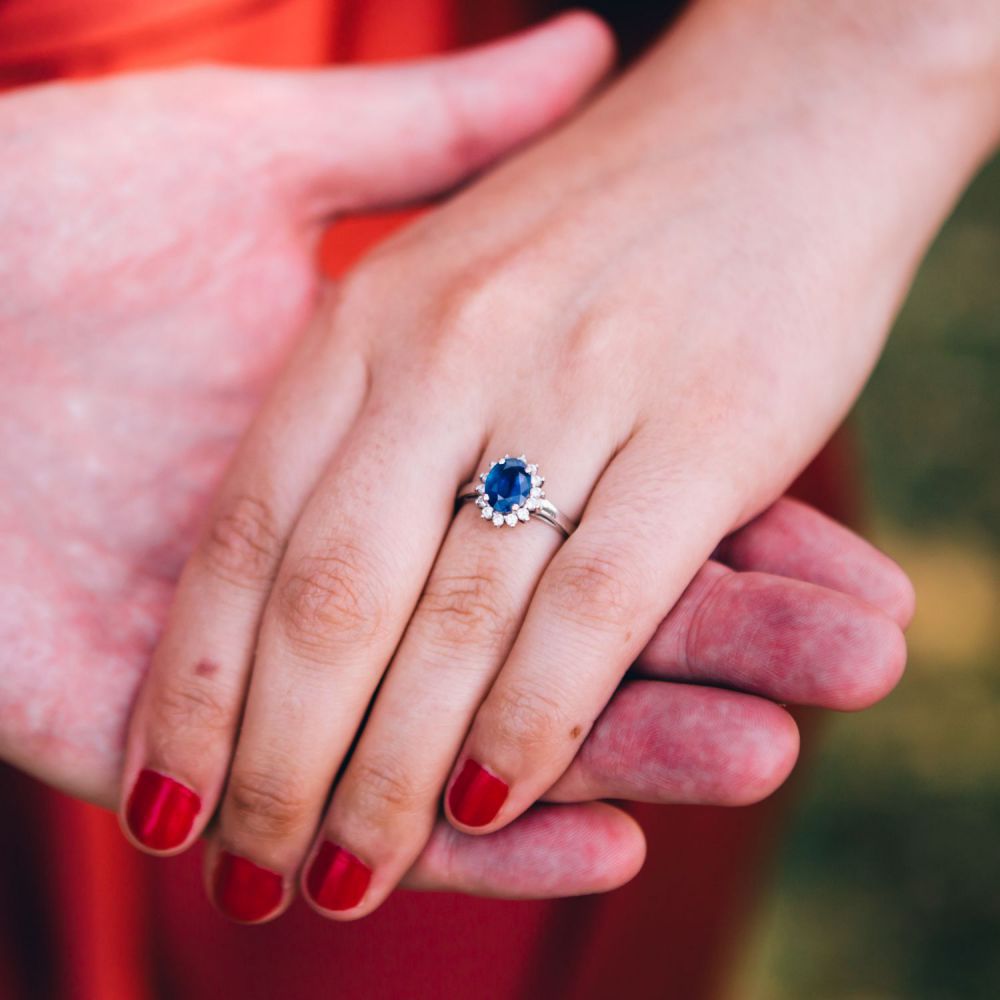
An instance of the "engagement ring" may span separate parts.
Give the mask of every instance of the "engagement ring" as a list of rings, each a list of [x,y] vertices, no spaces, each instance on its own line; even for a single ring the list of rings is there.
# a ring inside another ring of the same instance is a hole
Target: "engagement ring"
[[[456,503],[460,505],[468,501],[475,501],[483,519],[491,521],[495,527],[514,527],[533,518],[537,518],[551,525],[568,537],[576,526],[570,519],[566,518],[546,496],[543,486],[545,480],[535,464],[528,463],[524,454],[514,458],[509,455],[491,463],[490,468],[479,476],[479,482],[467,484],[459,492]]]

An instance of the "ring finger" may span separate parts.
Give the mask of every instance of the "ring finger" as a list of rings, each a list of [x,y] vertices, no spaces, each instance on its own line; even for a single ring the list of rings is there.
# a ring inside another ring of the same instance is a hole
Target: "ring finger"
[[[536,801],[562,775],[631,663],[653,633],[665,609],[671,607],[737,515],[733,490],[726,487],[718,457],[706,446],[697,477],[681,479],[670,468],[661,433],[647,431],[632,438],[596,484],[582,524],[553,559],[539,583],[514,646],[475,719],[449,783],[446,804],[449,818],[467,832],[490,832],[509,822]]]

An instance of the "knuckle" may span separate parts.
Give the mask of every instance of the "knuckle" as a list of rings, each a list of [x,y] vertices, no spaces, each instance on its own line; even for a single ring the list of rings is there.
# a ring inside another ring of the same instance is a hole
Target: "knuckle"
[[[378,584],[369,559],[358,549],[350,545],[339,544],[331,547],[331,553],[303,558],[285,577],[278,587],[276,610],[285,635],[294,646],[305,651],[323,651],[340,646],[370,643],[382,633],[388,616],[388,591]]]
[[[254,838],[269,841],[282,840],[301,831],[308,824],[309,810],[303,797],[288,780],[281,778],[281,769],[275,768],[273,772],[262,770],[235,770],[227,786],[226,803],[233,825],[242,832]]]
[[[571,622],[603,629],[628,629],[637,611],[642,605],[644,587],[638,566],[629,564],[623,557],[604,551],[565,552],[565,557],[556,561],[550,569],[549,593],[556,615]]]
[[[275,516],[269,505],[257,498],[247,495],[240,495],[228,501],[213,520],[199,550],[203,560],[215,574],[236,585],[260,588],[270,584],[281,556],[282,546]]]
[[[463,375],[467,372],[468,359],[481,353],[483,338],[488,333],[502,339],[504,328],[516,322],[512,315],[516,307],[525,301],[525,290],[531,285],[521,273],[526,267],[517,251],[490,261],[467,263],[437,295],[424,324],[419,355],[424,365],[439,379],[452,376],[457,387],[464,385]]]
[[[485,572],[476,571],[468,573],[438,573],[428,582],[421,600],[420,613],[425,616],[426,632],[432,641],[447,648],[461,648],[473,640],[493,648],[504,645],[511,636],[515,625],[510,610],[510,603],[500,583]]]
[[[467,335],[474,330],[482,329],[491,314],[495,313],[503,294],[504,282],[500,271],[493,273],[478,267],[468,267],[459,279],[443,293],[437,304],[440,322],[438,328],[452,335]]]
[[[525,302],[525,293],[531,286],[532,261],[520,250],[509,250],[485,261],[476,261],[465,266],[459,277],[438,300],[440,328],[450,332],[453,337],[470,338],[480,345],[482,331],[496,328],[498,323],[512,324],[516,321],[510,314],[517,304]]]
[[[479,116],[465,96],[453,87],[447,73],[439,73],[430,76],[435,92],[434,106],[443,119],[443,133],[446,137],[445,146],[449,159],[464,171],[485,158],[491,150],[493,138],[483,127]]]
[[[397,755],[380,754],[357,760],[351,770],[351,809],[376,821],[393,813],[413,814],[422,808],[426,801],[425,790]]]
[[[386,290],[399,282],[392,256],[383,248],[375,248],[369,256],[355,267],[338,282],[333,293],[334,329],[348,330],[367,327],[371,324],[374,312],[383,307],[386,299]]]
[[[499,695],[491,713],[490,726],[495,738],[503,745],[515,746],[530,749],[534,747],[548,747],[557,741],[557,737],[567,726],[563,703],[554,693],[547,692],[536,684],[530,685],[521,682],[515,685],[507,685]]]
[[[570,327],[566,334],[564,353],[573,366],[574,373],[589,374],[597,378],[606,378],[609,360],[622,358],[622,348],[619,323],[615,315],[603,315],[599,312],[590,311]]]
[[[198,733],[210,736],[227,733],[233,725],[235,708],[221,693],[207,684],[187,679],[171,681],[156,693],[152,706],[152,737],[162,745],[166,743],[188,744],[196,741]]]

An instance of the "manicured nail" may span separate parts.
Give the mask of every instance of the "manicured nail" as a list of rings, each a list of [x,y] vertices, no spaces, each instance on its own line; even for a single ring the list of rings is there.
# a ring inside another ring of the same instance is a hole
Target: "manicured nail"
[[[340,911],[353,908],[361,901],[369,885],[372,873],[370,868],[351,853],[328,840],[322,844],[308,871],[306,884],[309,896],[319,906],[330,911]]]
[[[508,785],[470,758],[465,763],[450,791],[448,802],[451,813],[458,821],[467,826],[474,827],[484,826],[494,819],[507,797],[509,790]]]
[[[201,798],[192,790],[171,778],[150,769],[144,769],[138,776],[129,798],[126,809],[126,822],[133,836],[146,847],[156,850],[169,850],[182,844],[191,831],[194,821],[201,808]]]
[[[232,919],[243,922],[251,922],[263,919],[279,907],[283,899],[283,880],[280,874],[261,867],[242,857],[223,851],[219,856],[214,873],[213,892],[216,904],[223,913]]]

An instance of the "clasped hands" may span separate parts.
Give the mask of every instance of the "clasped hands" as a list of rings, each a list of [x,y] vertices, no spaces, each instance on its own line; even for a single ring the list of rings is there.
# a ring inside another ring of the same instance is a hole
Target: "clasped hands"
[[[705,301],[734,246],[720,247],[713,178],[700,169],[681,205],[628,89],[620,84],[582,113],[559,125],[607,70],[611,48],[598,22],[577,14],[484,50],[410,66],[300,74],[204,69],[34,89],[5,99],[5,135],[24,146],[5,213],[29,264],[2,264],[12,292],[2,308],[8,495],[0,509],[8,581],[0,623],[9,659],[3,706],[3,757],[76,794],[119,806],[126,834],[144,851],[177,854],[205,835],[209,891],[226,914],[250,922],[278,916],[300,887],[319,913],[347,920],[372,912],[397,885],[519,896],[567,895],[620,885],[638,870],[645,848],[637,825],[601,798],[728,804],[752,803],[782,783],[796,759],[797,729],[780,702],[857,710],[885,695],[899,677],[912,595],[899,568],[854,535],[781,493],[829,434],[865,372],[864,351],[839,350],[835,372],[786,304],[764,344],[747,329],[747,300]],[[496,531],[470,507],[453,516],[454,489],[497,456],[518,450],[542,464],[554,499],[581,527],[567,542],[539,523]],[[317,237],[330,218],[440,193],[546,129],[550,133],[377,248],[339,285],[322,288],[312,261]],[[742,273],[735,289],[755,288],[764,274]]]

